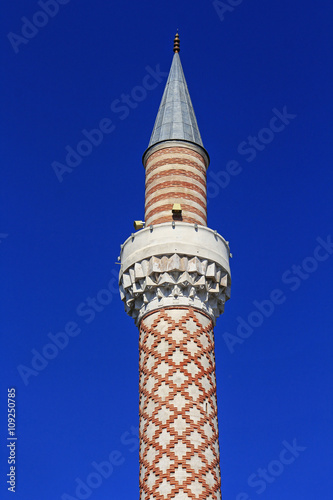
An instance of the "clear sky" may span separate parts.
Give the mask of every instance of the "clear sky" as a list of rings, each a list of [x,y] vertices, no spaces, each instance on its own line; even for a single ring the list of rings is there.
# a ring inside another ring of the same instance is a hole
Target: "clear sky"
[[[0,429],[0,499],[13,498],[7,490],[7,388],[17,389],[16,500],[138,499],[138,333],[133,320],[126,315],[117,291],[118,257],[121,243],[133,232],[133,220],[144,218],[144,170],[140,158],[147,147],[173,55],[172,44],[177,27],[180,33],[182,63],[205,147],[212,158],[208,173],[208,224],[231,242],[232,296],[216,326],[215,333],[223,500],[328,500],[332,498],[332,279],[333,257],[332,202],[332,2],[325,0],[317,3],[306,0],[228,0],[221,2],[190,0],[132,1],[18,0],[2,5],[1,25],[2,183],[3,216],[0,228],[2,273]]]

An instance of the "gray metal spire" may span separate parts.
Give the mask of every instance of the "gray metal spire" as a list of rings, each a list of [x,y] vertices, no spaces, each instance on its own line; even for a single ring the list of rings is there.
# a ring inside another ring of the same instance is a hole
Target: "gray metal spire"
[[[174,55],[170,71],[162,99],[153,130],[148,148],[159,142],[169,140],[183,140],[190,141],[203,147],[202,141],[187,85],[180,60],[179,51],[179,38],[177,33],[175,40],[174,47]]]

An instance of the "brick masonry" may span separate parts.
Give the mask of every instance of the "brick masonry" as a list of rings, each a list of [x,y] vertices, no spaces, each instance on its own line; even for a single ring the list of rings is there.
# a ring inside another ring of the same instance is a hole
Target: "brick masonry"
[[[140,500],[220,500],[220,480],[215,365],[213,324],[208,316],[192,308],[165,308],[151,313],[144,317],[140,325],[140,493]]]
[[[199,154],[191,149],[184,147],[165,147],[155,152],[149,156],[145,164],[146,174],[145,217],[146,225],[155,224],[175,220],[171,210],[174,203],[180,203],[182,206],[182,219],[184,222],[197,223],[201,225],[207,225],[207,216],[206,209],[207,205],[206,194],[206,170],[204,158]]]

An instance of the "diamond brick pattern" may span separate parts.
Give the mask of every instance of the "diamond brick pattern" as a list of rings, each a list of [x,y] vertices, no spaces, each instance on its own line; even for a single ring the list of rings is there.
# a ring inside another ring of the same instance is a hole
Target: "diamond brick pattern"
[[[142,319],[140,327],[140,500],[190,500],[220,499],[220,479],[215,370],[213,322],[208,316],[192,308],[165,308],[153,312]]]

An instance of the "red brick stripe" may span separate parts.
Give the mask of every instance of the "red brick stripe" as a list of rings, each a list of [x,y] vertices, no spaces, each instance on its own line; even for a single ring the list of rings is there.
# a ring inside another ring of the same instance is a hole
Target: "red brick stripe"
[[[205,178],[206,174],[206,169],[202,166],[192,161],[185,158],[163,158],[165,159],[161,160],[150,167],[149,166],[146,170],[146,176],[149,176],[153,171],[159,167],[164,166],[171,164],[184,165],[188,165],[198,170]]]
[[[206,196],[206,192],[200,188],[195,184],[175,179],[176,180],[162,182],[156,185],[146,192],[145,197],[146,195],[146,199],[153,193],[154,193],[159,190],[167,188],[182,188],[190,190],[200,194],[205,200]],[[182,194],[180,191],[179,195],[181,198]]]
[[[181,199],[185,199],[193,201],[203,208],[204,212],[206,212],[206,204],[203,202],[198,198],[197,197],[187,193],[180,193],[169,191],[171,192],[161,194],[155,197],[148,202],[145,207],[145,211],[147,212],[147,209],[151,207],[152,205],[161,200],[171,198]],[[172,205],[167,205],[170,206]]]
[[[184,177],[193,179],[197,181],[205,188],[206,188],[206,184],[205,179],[204,179],[200,176],[184,169],[172,169],[168,170],[162,171],[151,176],[146,176],[146,189],[153,182],[157,179],[164,177],[171,176],[169,175],[176,176],[184,176]]]
[[[157,157],[159,157],[166,154],[171,154],[178,153],[191,155],[196,158],[200,160],[205,164],[204,159],[200,154],[191,149],[180,147],[168,147],[159,150],[150,155],[146,163],[146,167]]]

